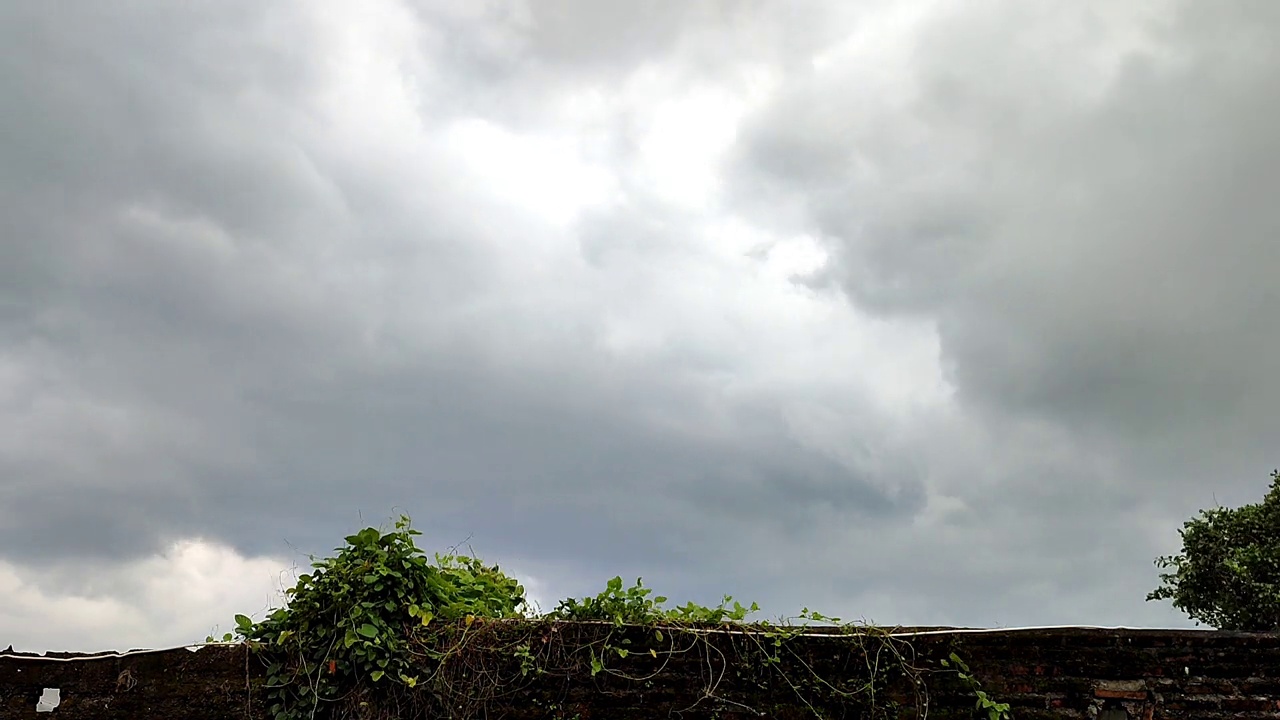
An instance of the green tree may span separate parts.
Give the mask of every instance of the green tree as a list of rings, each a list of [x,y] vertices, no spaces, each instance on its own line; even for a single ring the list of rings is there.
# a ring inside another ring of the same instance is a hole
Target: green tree
[[[1183,542],[1182,554],[1157,558],[1156,566],[1169,571],[1160,573],[1162,585],[1147,595],[1147,600],[1172,600],[1173,605],[1195,620],[1223,630],[1262,632],[1280,630],[1280,471],[1273,471],[1270,490],[1261,502],[1231,509],[1221,507],[1202,511],[1199,516],[1186,522],[1179,532]]]

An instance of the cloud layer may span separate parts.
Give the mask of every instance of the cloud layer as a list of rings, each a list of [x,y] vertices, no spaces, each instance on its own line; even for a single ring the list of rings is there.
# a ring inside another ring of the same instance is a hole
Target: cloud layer
[[[145,2],[90,8],[18,3],[0,10],[0,89],[11,103],[0,124],[9,158],[0,167],[0,576],[24,601],[0,619],[0,639],[58,646],[54,620],[79,613],[75,633],[101,643],[160,644],[189,629],[164,620],[179,606],[203,614],[195,641],[230,611],[259,609],[258,584],[206,603],[203,588],[280,573],[290,552],[325,552],[357,526],[408,511],[436,550],[467,541],[487,558],[530,572],[545,600],[594,590],[612,575],[641,576],[676,599],[757,598],[771,615],[809,608],[882,622],[1011,625],[1029,623],[1184,624],[1170,609],[1141,601],[1156,580],[1151,558],[1176,549],[1176,527],[1199,507],[1258,499],[1274,461],[1278,300],[1267,273],[1277,264],[1277,58],[1267,35],[1277,12],[1269,3],[970,7],[926,3],[651,3],[633,8],[586,2],[437,6],[378,0],[358,9],[331,2],[235,3],[200,9]],[[158,622],[114,635],[88,631],[141,613]],[[86,586],[116,588],[99,602]]]

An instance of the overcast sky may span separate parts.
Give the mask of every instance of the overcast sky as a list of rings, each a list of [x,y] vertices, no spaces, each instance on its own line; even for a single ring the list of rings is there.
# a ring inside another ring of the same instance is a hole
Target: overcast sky
[[[0,1],[0,638],[22,650],[123,648],[197,642],[243,611],[262,617],[291,571],[361,527],[410,513],[429,552],[463,543],[522,578],[543,606],[637,575],[676,601],[757,600],[772,617],[804,608],[884,624],[1187,626],[1179,612],[1143,598],[1158,582],[1153,558],[1179,550],[1177,528],[1200,508],[1260,500],[1279,461],[1280,207],[1280,4],[1273,2],[766,2],[759,0],[452,2],[292,0],[60,2]]]

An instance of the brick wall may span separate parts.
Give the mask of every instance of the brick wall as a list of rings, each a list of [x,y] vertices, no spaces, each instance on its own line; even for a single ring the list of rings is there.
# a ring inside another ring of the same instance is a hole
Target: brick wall
[[[994,699],[1010,703],[1015,719],[1043,718],[1280,718],[1280,634],[1254,635],[1206,631],[1059,629],[968,632],[932,631],[886,639],[862,635],[835,637],[812,634],[790,640],[777,666],[760,662],[761,637],[713,630],[691,635],[668,631],[658,643],[651,628],[616,629],[592,624],[556,624],[517,628],[493,627],[494,638],[519,632],[512,640],[560,650],[543,658],[557,673],[520,675],[518,661],[507,651],[471,656],[456,673],[490,673],[501,690],[485,700],[461,694],[427,709],[431,717],[634,719],[667,718],[742,718],[865,717],[871,704],[881,716],[948,718],[972,717],[974,695],[938,662],[955,651]],[[240,646],[212,646],[196,652],[177,650],[61,662],[30,657],[0,657],[0,718],[109,718],[193,720],[264,717],[261,662]],[[628,659],[609,658],[610,670],[592,676],[587,665],[573,663],[569,650],[600,646],[607,635],[615,645],[630,639]],[[59,688],[60,705],[50,713],[35,713],[36,703],[44,688]],[[914,677],[889,657],[896,652],[918,671]],[[870,704],[865,683],[873,675],[876,696]],[[840,693],[824,687],[815,677],[836,684]]]
[[[959,635],[954,640],[959,652],[995,697],[1012,704],[1015,718],[1280,718],[1280,634],[1255,635],[1206,631],[1058,629]],[[922,651],[936,655],[940,650],[941,637],[919,637],[914,644]]]

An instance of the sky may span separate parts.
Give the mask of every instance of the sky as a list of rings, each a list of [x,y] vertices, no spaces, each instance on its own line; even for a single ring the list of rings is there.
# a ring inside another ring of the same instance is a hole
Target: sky
[[[0,538],[0,644],[27,650],[113,650],[192,643],[229,629],[234,612],[263,617],[298,570],[357,530],[408,513],[428,553],[463,547],[517,575],[542,609],[635,576],[677,602],[758,601],[768,618],[811,609],[863,623],[990,627],[1067,624],[1185,627],[1191,623],[1167,604],[1144,601],[1159,580],[1154,558],[1179,551],[1178,527],[1202,508],[1259,501],[1277,465],[1280,336],[1280,133],[1280,5],[1270,1],[1012,2],[686,0],[490,2],[288,0],[49,2],[14,0],[0,10]]]

